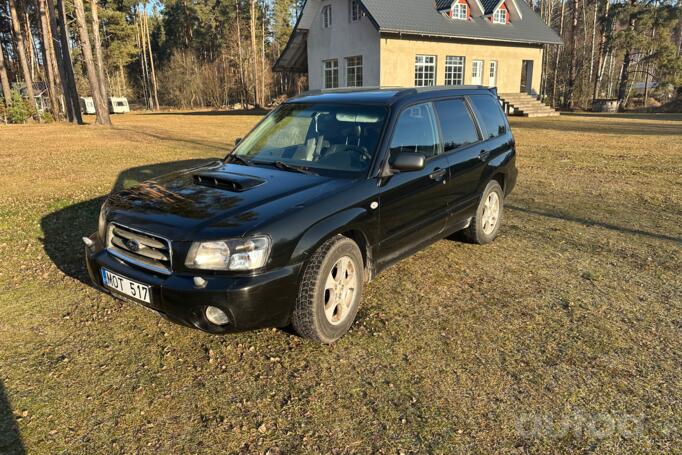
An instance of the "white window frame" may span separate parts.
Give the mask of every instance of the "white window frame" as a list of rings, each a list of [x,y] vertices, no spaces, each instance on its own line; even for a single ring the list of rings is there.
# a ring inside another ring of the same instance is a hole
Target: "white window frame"
[[[418,54],[415,58],[415,87],[435,86],[436,76],[437,63],[435,55],[426,55]],[[427,78],[427,75],[431,77]]]
[[[338,59],[329,59],[322,61],[322,81],[324,89],[331,89],[339,87],[339,72]],[[328,84],[327,76],[329,72],[330,84]]]
[[[322,20],[322,28],[330,28],[332,25],[332,5],[325,5],[322,9],[322,14],[321,12]]]
[[[464,83],[465,66],[466,60],[464,56],[445,56],[445,85],[463,85]]]
[[[485,62],[483,61],[485,60],[477,59],[472,60],[472,64],[471,83],[475,85],[483,85],[483,75]],[[478,82],[474,80],[477,78],[476,73],[478,76]],[[478,68],[478,73],[476,71]]]
[[[452,18],[459,20],[468,20],[468,5],[465,3],[461,3],[457,2],[452,5]]]
[[[494,82],[494,85],[497,85],[498,67],[498,63],[495,59],[490,61],[489,74],[489,85],[492,86],[491,82],[491,78]]]
[[[345,58],[346,68],[346,87],[362,87],[364,82],[363,79],[363,58],[361,54],[356,56],[350,56]]]
[[[507,22],[507,11],[500,7],[494,11],[493,16],[493,23],[498,24],[506,24]]]
[[[349,0],[349,18],[350,22],[359,22],[362,17],[362,11],[359,3],[358,0]]]

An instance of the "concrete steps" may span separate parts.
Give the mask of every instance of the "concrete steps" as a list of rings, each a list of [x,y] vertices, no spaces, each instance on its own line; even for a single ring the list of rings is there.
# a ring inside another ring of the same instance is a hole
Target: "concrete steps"
[[[507,94],[499,94],[499,97],[504,104],[506,112],[510,115],[515,115],[527,117],[533,117],[556,116],[561,115],[557,111],[541,102],[534,97],[524,93],[509,93]]]

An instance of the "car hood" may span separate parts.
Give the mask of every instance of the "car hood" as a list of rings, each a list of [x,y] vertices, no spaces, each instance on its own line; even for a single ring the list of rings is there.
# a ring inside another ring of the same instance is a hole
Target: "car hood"
[[[284,171],[273,168],[246,166],[217,162],[206,166],[165,175],[112,195],[108,198],[107,211],[109,220],[157,234],[173,240],[208,240],[253,233],[266,223],[318,201],[350,184],[349,180]]]

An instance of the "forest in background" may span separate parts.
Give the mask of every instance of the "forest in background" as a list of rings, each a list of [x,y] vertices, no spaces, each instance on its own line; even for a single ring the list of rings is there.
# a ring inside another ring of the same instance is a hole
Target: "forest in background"
[[[655,105],[680,95],[679,89],[682,84],[682,8],[677,0],[560,0],[540,0],[533,7],[544,21],[562,37],[565,46],[546,46],[544,55],[541,97],[552,106],[569,109],[588,109],[594,99],[617,99],[622,110],[631,107],[647,107],[650,103]]]
[[[273,73],[272,66],[286,44],[304,0],[158,0],[148,4],[132,0],[0,0],[0,98],[0,120],[21,122],[31,118],[41,121],[61,120],[82,123],[78,96],[92,96],[97,112],[97,123],[110,124],[107,102],[109,96],[123,96],[139,107],[154,110],[162,108],[241,108],[266,107],[306,88],[306,77],[299,74]],[[595,98],[616,98],[622,108],[659,103],[674,97],[682,82],[682,9],[677,0],[531,0],[533,9],[563,38],[564,46],[546,46],[540,95],[548,104],[568,109],[588,109]],[[24,100],[43,94],[48,108],[43,114]]]

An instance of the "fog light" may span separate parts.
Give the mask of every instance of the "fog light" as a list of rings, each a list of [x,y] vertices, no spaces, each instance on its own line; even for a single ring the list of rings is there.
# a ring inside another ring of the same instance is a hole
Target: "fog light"
[[[212,306],[208,306],[205,310],[205,314],[208,321],[216,325],[226,325],[229,323],[229,319],[226,313],[222,310],[216,307]]]
[[[199,288],[203,288],[207,285],[207,281],[204,279],[200,277],[194,277],[193,280],[195,287]]]

